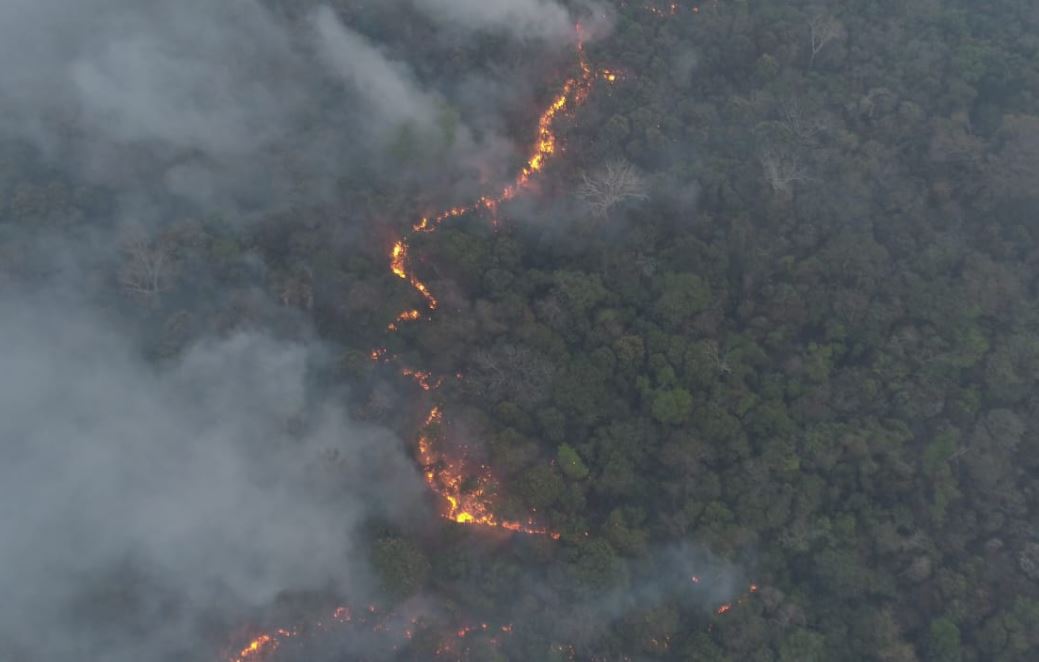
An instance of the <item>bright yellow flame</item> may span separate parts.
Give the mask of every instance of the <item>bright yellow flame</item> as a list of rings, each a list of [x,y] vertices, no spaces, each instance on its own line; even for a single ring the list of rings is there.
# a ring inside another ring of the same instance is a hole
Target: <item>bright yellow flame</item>
[[[407,245],[403,239],[395,242],[391,250],[391,269],[394,274],[400,278],[408,281],[425,299],[430,310],[435,310],[438,305],[438,301],[432,294],[426,285],[407,269],[407,258],[408,252]]]

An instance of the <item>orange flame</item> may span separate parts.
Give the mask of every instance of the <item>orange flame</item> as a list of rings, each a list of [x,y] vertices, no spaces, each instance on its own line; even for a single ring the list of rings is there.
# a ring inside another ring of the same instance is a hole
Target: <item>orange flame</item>
[[[559,538],[559,534],[535,526],[532,519],[525,523],[501,519],[491,511],[488,491],[493,479],[487,467],[481,467],[477,475],[466,481],[466,464],[460,460],[446,458],[434,452],[428,429],[441,420],[440,409],[434,407],[427,418],[418,441],[418,453],[427,483],[434,492],[447,502],[445,517],[459,523],[496,527],[518,532],[543,535]],[[513,181],[494,196],[483,195],[470,205],[453,207],[422,218],[411,227],[414,232],[433,232],[446,220],[481,210],[495,213],[501,203],[510,200],[529,186],[534,176],[543,170],[548,162],[559,150],[557,137],[554,128],[556,119],[565,109],[578,106],[587,98],[596,77],[586,58],[582,30],[580,25],[576,26],[578,62],[581,75],[566,80],[561,91],[539,117],[535,142],[527,161]],[[390,255],[390,270],[398,277],[409,282],[425,299],[430,310],[438,308],[438,302],[429,289],[409,268],[407,236],[394,243]],[[415,380],[423,390],[430,391],[440,385],[441,380],[433,381],[430,373],[406,367],[401,369],[402,374]],[[421,315],[414,309],[402,313],[387,327],[390,332],[396,331],[400,322],[420,319]],[[476,485],[473,489],[462,491],[463,482]],[[382,357],[373,353],[372,359]]]
[[[463,461],[446,457],[436,452],[431,428],[443,422],[440,407],[433,407],[426,419],[418,440],[418,458],[424,469],[424,477],[431,490],[443,498],[447,505],[444,517],[457,523],[499,528],[534,535],[547,535],[556,540],[561,535],[535,525],[532,519],[522,522],[501,519],[492,511],[489,501],[488,489],[493,481],[488,468],[481,465],[480,473],[471,480],[466,481],[466,467]],[[462,490],[465,482],[475,483],[475,487],[468,491]]]
[[[249,660],[259,659],[259,657],[274,651],[278,645],[278,640],[266,633],[255,638],[234,657],[230,659],[233,662],[245,662]]]
[[[414,309],[410,310],[404,311],[397,316],[394,321],[387,326],[387,331],[394,332],[398,330],[398,324],[407,321],[415,321],[421,318],[421,313],[417,310]]]
[[[402,279],[407,280],[425,299],[430,310],[435,310],[438,305],[438,301],[432,294],[426,285],[413,274],[408,272],[407,267],[407,245],[403,239],[395,242],[391,251],[391,269],[395,275]]]
[[[441,384],[442,380],[438,379],[434,382],[431,373],[425,371],[421,371],[405,367],[400,370],[402,375],[413,379],[424,391],[429,391],[437,387]]]
[[[582,27],[577,24],[576,29],[580,76],[566,80],[561,91],[539,118],[534,146],[524,166],[511,184],[506,186],[495,196],[482,196],[476,201],[466,206],[456,207],[422,218],[412,227],[415,232],[433,232],[443,221],[483,209],[494,213],[499,205],[514,198],[518,193],[529,186],[533,176],[543,170],[552,156],[557,153],[558,140],[554,130],[554,123],[561,112],[568,107],[576,107],[585,101],[596,78],[586,58]]]

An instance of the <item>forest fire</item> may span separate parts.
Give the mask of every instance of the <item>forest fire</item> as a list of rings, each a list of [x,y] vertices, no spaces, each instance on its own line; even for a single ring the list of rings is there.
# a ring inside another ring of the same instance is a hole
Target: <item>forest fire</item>
[[[349,627],[359,627],[371,632],[386,634],[392,634],[398,643],[392,645],[393,650],[397,650],[403,643],[412,639],[416,628],[422,625],[418,616],[406,616],[397,611],[384,612],[374,605],[370,605],[355,617],[350,607],[344,606],[337,607],[325,618],[320,618],[308,626],[290,629],[278,628],[255,635],[239,652],[228,657],[228,662],[259,662],[273,659],[277,651],[285,646],[290,640],[323,633],[327,634],[337,630]]]
[[[405,367],[401,369],[401,374],[414,380],[420,387],[423,391],[430,391],[439,386],[442,380],[438,379],[434,381],[431,373],[425,371],[421,371]]]
[[[446,457],[436,451],[434,437],[442,420],[442,413],[439,407],[433,407],[425,421],[418,442],[418,459],[423,468],[423,474],[430,489],[443,498],[447,505],[444,517],[457,523],[500,528],[516,532],[534,535],[546,535],[557,540],[561,535],[535,525],[533,521],[521,522],[501,519],[493,513],[489,504],[488,490],[493,480],[488,468],[482,464],[479,468],[480,474],[468,478],[464,461]],[[463,488],[466,483],[476,485],[467,491]]]
[[[264,634],[254,639],[234,657],[232,658],[232,662],[244,662],[248,660],[256,659],[271,652],[277,648],[278,640],[270,635]]]
[[[417,459],[428,487],[443,500],[442,516],[458,524],[486,527],[559,539],[561,534],[537,525],[532,518],[525,522],[503,519],[493,511],[494,476],[486,465],[474,465],[463,458],[449,456],[437,443],[443,419],[441,407],[433,406],[421,426],[417,442]],[[501,204],[512,199],[530,186],[533,180],[561,150],[555,124],[561,114],[583,104],[597,79],[612,83],[621,79],[621,72],[611,69],[593,70],[586,58],[582,31],[579,24],[576,28],[579,75],[566,80],[562,88],[538,118],[536,138],[525,163],[511,183],[503,187],[497,195],[484,195],[469,205],[453,207],[421,218],[411,229],[417,233],[434,232],[444,221],[482,210],[495,213]],[[292,639],[326,630],[336,624],[370,625],[377,632],[387,632],[385,619],[378,618],[374,607],[368,607],[369,614],[354,618],[348,607],[337,607],[329,619],[298,629],[277,629],[257,635],[235,653],[226,658],[228,662],[258,662],[270,659]],[[439,303],[427,285],[418,278],[409,262],[409,238],[406,234],[394,242],[390,251],[390,267],[393,274],[411,285],[424,299],[430,312],[437,310]],[[399,373],[412,379],[425,391],[434,391],[442,381],[434,380],[429,372],[402,366]],[[387,331],[396,332],[400,323],[422,320],[422,313],[416,309],[402,311],[387,327]],[[386,348],[375,348],[368,354],[372,361],[393,360]],[[488,630],[487,623],[476,627],[464,627],[456,630],[457,639],[465,639],[471,632]],[[574,660],[576,652],[572,645],[558,645],[558,650]],[[437,655],[456,651],[451,642],[444,642],[437,648]],[[401,631],[402,640],[412,639],[415,622]],[[717,614],[723,614],[732,609],[732,602],[718,607]],[[512,634],[512,624],[500,626],[500,633]],[[699,583],[701,578],[693,576],[693,583]]]
[[[409,282],[425,299],[430,310],[435,310],[438,306],[438,301],[432,294],[426,285],[421,281],[412,273],[408,272],[407,267],[407,258],[408,252],[407,245],[402,239],[395,242],[391,251],[391,268],[394,274],[400,278]]]
[[[435,451],[430,429],[441,421],[440,408],[434,407],[423,426],[418,442],[418,458],[424,469],[424,473],[428,486],[448,503],[444,517],[458,523],[500,528],[512,531],[558,538],[560,534],[535,526],[534,521],[521,522],[501,519],[491,511],[488,492],[494,480],[487,466],[480,466],[476,475],[469,475],[467,463],[461,460],[445,457],[443,453]],[[597,77],[586,59],[582,29],[579,23],[576,27],[578,60],[580,75],[566,80],[561,90],[539,117],[534,145],[526,162],[514,180],[494,196],[482,196],[469,205],[453,207],[422,218],[411,227],[414,232],[434,232],[443,221],[483,209],[495,213],[501,203],[512,199],[529,186],[534,176],[543,171],[549,161],[560,149],[554,123],[564,110],[578,106],[587,98]],[[436,310],[438,302],[427,286],[409,269],[407,236],[394,243],[390,255],[390,270],[398,277],[409,282],[425,299],[430,310]],[[425,392],[439,387],[440,381],[433,381],[430,373],[404,367],[400,373],[415,380]],[[388,331],[395,332],[400,322],[420,319],[421,315],[414,309],[401,313],[388,327]],[[473,486],[466,491],[462,485]]]
[[[596,78],[585,55],[583,32],[579,23],[576,28],[580,76],[566,80],[561,91],[539,118],[534,147],[525,165],[513,181],[502,189],[497,196],[482,196],[475,202],[469,205],[447,209],[432,216],[425,216],[412,226],[415,232],[433,232],[443,221],[483,209],[494,213],[501,204],[510,200],[530,185],[532,177],[543,170],[552,156],[557,153],[558,139],[554,130],[554,124],[557,118],[565,109],[578,106],[585,101]]]
[[[421,317],[421,313],[415,309],[407,310],[401,313],[387,326],[387,330],[391,332],[397,332],[399,323],[410,321],[418,321]]]

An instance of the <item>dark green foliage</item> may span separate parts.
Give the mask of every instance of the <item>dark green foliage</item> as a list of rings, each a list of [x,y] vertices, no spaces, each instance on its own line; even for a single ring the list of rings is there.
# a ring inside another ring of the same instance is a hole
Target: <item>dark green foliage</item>
[[[396,596],[405,597],[418,592],[424,585],[431,569],[430,563],[424,553],[413,544],[405,539],[395,537],[393,538],[381,538],[375,542],[372,552],[372,562],[387,590]]]
[[[560,468],[565,475],[574,480],[580,480],[584,478],[588,475],[589,471],[587,467],[573,447],[567,444],[563,444],[559,446],[557,453],[557,460]]]

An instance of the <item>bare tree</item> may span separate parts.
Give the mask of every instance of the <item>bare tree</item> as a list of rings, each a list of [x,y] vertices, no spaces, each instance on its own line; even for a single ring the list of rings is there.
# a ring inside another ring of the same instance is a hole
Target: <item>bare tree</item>
[[[766,180],[774,192],[786,194],[790,192],[795,183],[809,180],[808,172],[801,163],[799,158],[794,150],[783,150],[773,147],[769,147],[764,150],[760,156],[760,160]]]
[[[313,281],[313,274],[309,267],[305,266],[294,273],[284,277],[279,288],[278,298],[282,305],[296,307],[306,310],[311,310],[314,304]]]
[[[783,102],[780,106],[780,122],[783,129],[788,134],[800,145],[809,145],[815,142],[816,138],[826,127],[826,122],[817,116],[806,111],[797,100],[790,99]]]
[[[466,384],[475,393],[491,401],[512,400],[521,405],[525,406],[544,401],[550,394],[550,385],[555,373],[555,368],[549,359],[535,350],[509,344],[503,344],[491,349],[481,349],[473,353],[471,370],[467,374]]]
[[[841,34],[842,25],[837,19],[830,14],[821,12],[815,15],[809,22],[811,45],[811,55],[810,64],[814,64],[817,55],[826,45]]]
[[[613,207],[627,200],[648,198],[644,179],[631,164],[623,161],[611,161],[592,173],[582,175],[583,182],[576,193],[593,212],[596,216],[605,217]]]
[[[172,246],[162,240],[152,241],[141,235],[135,235],[124,244],[122,250],[125,260],[120,271],[119,279],[124,291],[147,302],[155,301],[161,293],[169,289],[173,259]]]

